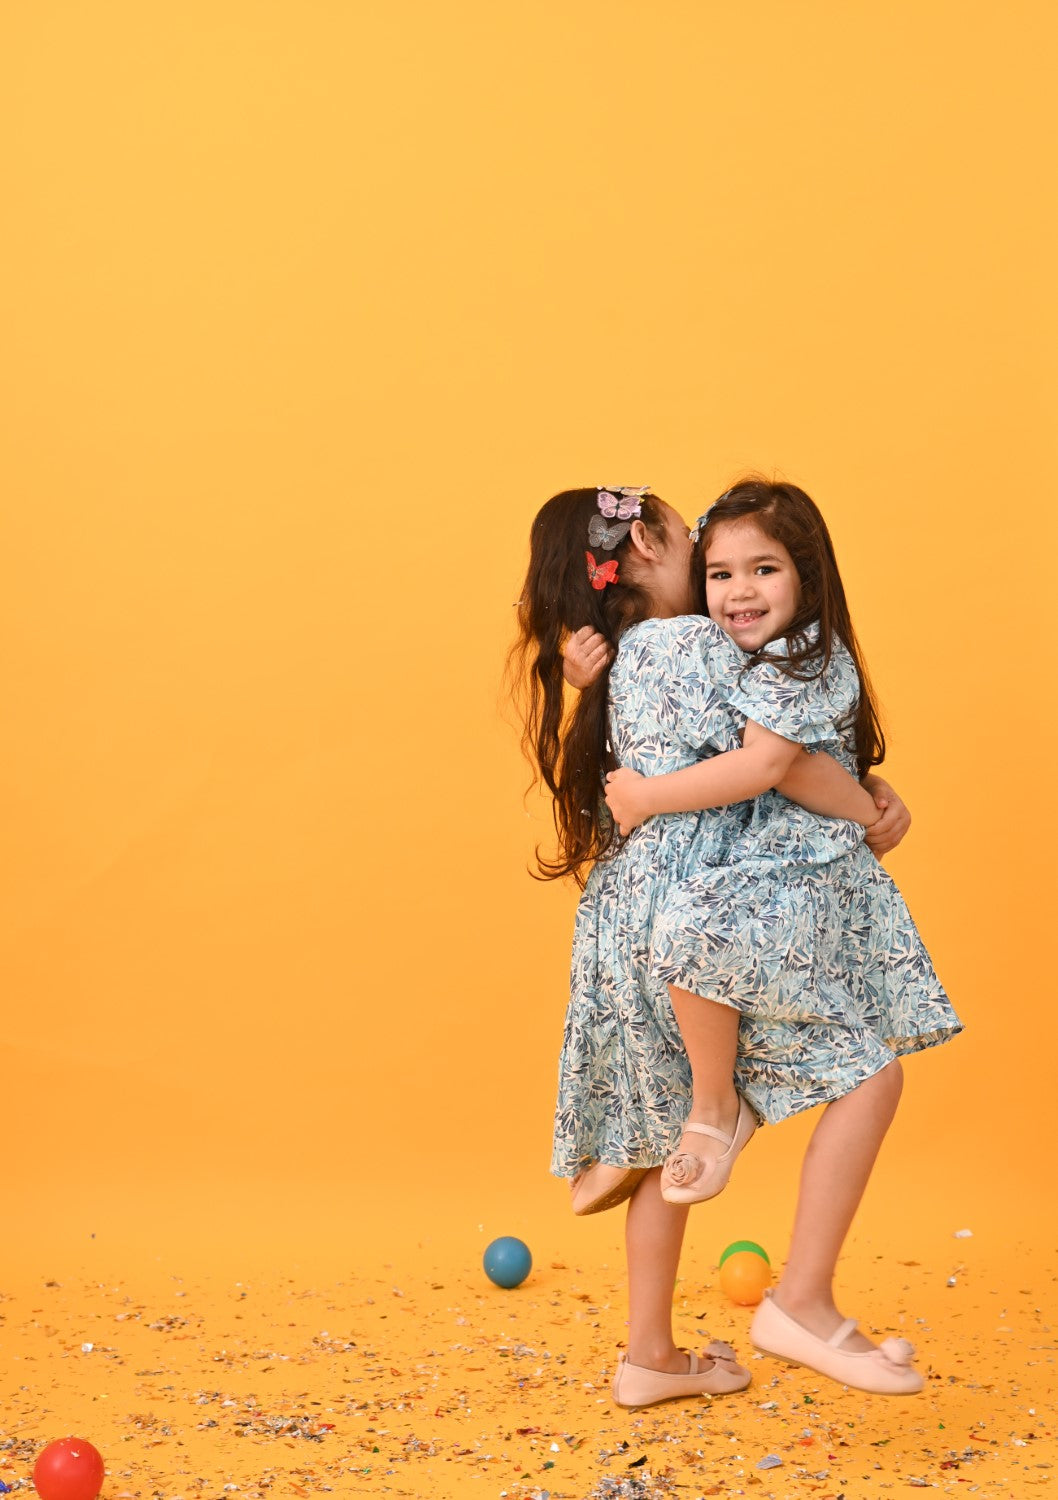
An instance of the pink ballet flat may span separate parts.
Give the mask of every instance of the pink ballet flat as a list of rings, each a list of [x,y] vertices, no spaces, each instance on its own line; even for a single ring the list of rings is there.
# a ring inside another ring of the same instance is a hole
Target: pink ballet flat
[[[622,1355],[612,1383],[613,1400],[619,1406],[627,1408],[643,1407],[669,1400],[693,1396],[730,1394],[745,1389],[751,1382],[751,1372],[737,1363],[735,1352],[727,1343],[716,1341],[705,1350],[705,1359],[711,1362],[707,1370],[699,1370],[699,1356],[685,1350],[679,1351],[688,1355],[689,1367],[685,1373],[673,1374],[631,1364]]]
[[[750,1336],[753,1345],[761,1352],[805,1367],[852,1388],[877,1394],[910,1395],[923,1390],[924,1378],[911,1364],[915,1351],[909,1341],[890,1336],[875,1350],[860,1352],[843,1350],[840,1346],[857,1325],[855,1320],[849,1318],[826,1340],[814,1335],[779,1308],[768,1290],[751,1323]]]
[[[594,1163],[576,1175],[570,1183],[571,1203],[574,1214],[583,1216],[603,1211],[617,1206],[630,1197],[648,1169],[613,1166],[602,1163]]]
[[[718,1195],[726,1186],[736,1159],[755,1131],[757,1122],[754,1112],[743,1098],[739,1095],[739,1112],[734,1136],[728,1136],[715,1127],[691,1122],[685,1123],[684,1130],[716,1139],[727,1148],[715,1161],[709,1162],[693,1153],[679,1152],[669,1157],[664,1164],[661,1177],[661,1195],[669,1203],[686,1204],[706,1201]]]

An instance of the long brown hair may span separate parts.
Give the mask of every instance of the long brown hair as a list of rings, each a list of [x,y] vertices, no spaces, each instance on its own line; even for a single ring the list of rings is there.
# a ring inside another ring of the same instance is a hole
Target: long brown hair
[[[709,508],[700,526],[694,564],[695,580],[704,597],[706,553],[718,525],[751,517],[766,535],[785,546],[797,570],[801,593],[799,609],[785,634],[787,649],[784,657],[759,651],[750,655],[747,666],[765,659],[795,678],[806,681],[823,673],[831,660],[835,639],[843,643],[852,657],[859,680],[860,689],[855,721],[857,760],[861,777],[884,759],[885,743],[875,698],[852,622],[829,531],[817,506],[803,490],[792,484],[773,482],[758,476],[749,476],[736,483]],[[808,628],[818,623],[818,639]]]
[[[611,550],[589,548],[588,531],[592,519],[600,516],[598,488],[562,491],[544,505],[531,524],[529,565],[518,606],[519,636],[509,654],[507,678],[523,724],[522,745],[537,774],[552,795],[558,853],[552,859],[535,850],[540,878],[551,879],[571,875],[583,886],[587,867],[614,847],[618,837],[602,801],[603,772],[612,761],[607,750],[609,667],[565,709],[562,647],[571,632],[587,625],[602,634],[614,650],[626,628],[653,615],[650,593],[625,576],[629,549],[627,532]],[[665,511],[659,498],[647,492],[641,499],[641,520],[657,546],[666,545]],[[591,550],[598,562],[617,560],[619,578],[600,589],[591,586],[586,553]]]

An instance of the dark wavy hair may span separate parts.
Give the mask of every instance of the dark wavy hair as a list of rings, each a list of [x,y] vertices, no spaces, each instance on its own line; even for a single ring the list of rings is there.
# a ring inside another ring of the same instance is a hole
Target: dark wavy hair
[[[885,742],[875,698],[852,622],[829,531],[819,510],[808,494],[796,486],[751,475],[737,482],[709,508],[700,529],[693,565],[696,587],[705,598],[706,554],[719,525],[751,517],[766,535],[785,546],[797,570],[801,591],[800,606],[786,633],[786,655],[751,653],[747,666],[767,660],[798,680],[809,680],[823,673],[831,660],[835,639],[843,643],[853,659],[860,689],[854,724],[858,767],[861,777],[884,760]],[[818,624],[818,638],[813,640],[808,631],[813,622]]]
[[[626,577],[627,533],[611,551],[589,548],[588,531],[592,518],[600,516],[596,487],[562,491],[544,505],[531,524],[529,565],[518,606],[519,636],[508,657],[507,681],[522,720],[522,746],[538,777],[551,792],[558,851],[552,859],[535,850],[539,878],[553,879],[571,875],[583,886],[588,866],[614,848],[619,839],[602,797],[604,771],[615,763],[608,749],[608,668],[567,707],[564,687],[562,647],[571,632],[588,625],[603,635],[614,650],[626,628],[653,615],[651,595]],[[641,521],[656,543],[666,546],[664,503],[648,492],[641,500]],[[596,590],[590,583],[586,553],[591,550],[599,562],[617,559],[618,581]]]

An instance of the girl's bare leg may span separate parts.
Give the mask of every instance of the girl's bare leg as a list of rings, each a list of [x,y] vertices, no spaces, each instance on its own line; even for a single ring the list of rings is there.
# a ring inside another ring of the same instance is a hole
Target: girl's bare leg
[[[660,1168],[654,1168],[642,1180],[629,1202],[626,1223],[626,1245],[629,1287],[629,1330],[627,1356],[629,1363],[673,1374],[687,1371],[687,1356],[679,1352],[673,1337],[672,1304],[688,1211],[687,1206],[667,1203],[660,1195]]]
[[[738,1120],[738,1100],[733,1077],[737,1050],[740,1015],[736,1009],[669,985],[670,999],[692,1072],[692,1101],[687,1120],[715,1127],[732,1137]],[[697,1133],[684,1133],[680,1148],[705,1160],[716,1160],[724,1151],[723,1145]]]
[[[837,1261],[902,1092],[902,1068],[896,1060],[855,1089],[827,1106],[811,1138],[802,1169],[800,1192],[787,1262],[774,1296],[775,1302],[798,1323],[821,1338],[830,1337],[845,1319],[834,1303],[833,1282]],[[841,1346],[851,1351],[872,1349],[871,1341],[858,1332]]]

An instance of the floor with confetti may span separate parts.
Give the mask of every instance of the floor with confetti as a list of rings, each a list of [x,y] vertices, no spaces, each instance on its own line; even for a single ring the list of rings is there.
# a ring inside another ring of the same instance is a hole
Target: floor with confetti
[[[810,1373],[750,1353],[746,1333],[750,1314],[721,1295],[714,1266],[698,1265],[677,1287],[678,1337],[692,1347],[718,1336],[733,1341],[753,1369],[753,1385],[741,1396],[681,1401],[629,1413],[613,1406],[607,1393],[624,1326],[624,1289],[618,1245],[608,1265],[557,1259],[539,1264],[515,1291],[493,1287],[475,1262],[416,1256],[325,1278],[291,1267],[235,1277],[156,1262],[148,1268],[23,1269],[3,1286],[0,1480],[6,1492],[30,1491],[34,1456],[53,1438],[73,1433],[97,1445],[106,1461],[105,1500],[178,1500],[325,1494],[566,1500],[753,1495],[758,1500],[808,1495],[841,1500],[921,1487],[952,1495],[1022,1496],[1054,1478],[1056,1363],[1052,1323],[1058,1252],[1021,1249],[1012,1285],[1009,1257],[965,1239],[955,1241],[945,1262],[892,1262],[863,1243],[843,1271],[848,1302],[888,1310],[892,1323],[869,1330],[911,1337],[929,1381],[922,1396],[891,1399],[845,1391]]]

